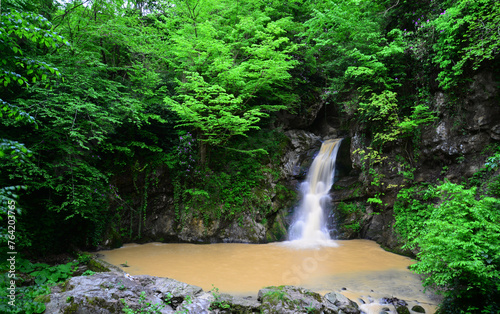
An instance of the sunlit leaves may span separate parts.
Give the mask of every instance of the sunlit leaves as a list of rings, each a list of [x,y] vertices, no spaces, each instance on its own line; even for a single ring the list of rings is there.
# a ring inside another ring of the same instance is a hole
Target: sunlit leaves
[[[289,56],[297,47],[285,34],[293,24],[290,18],[273,20],[257,5],[251,2],[236,4],[225,1],[217,1],[201,6],[196,6],[197,1],[180,2],[177,29],[171,33],[170,44],[164,54],[170,55],[169,62],[178,75],[176,95],[166,98],[167,106],[176,112],[181,118],[184,126],[190,126],[197,130],[201,140],[212,145],[222,145],[235,135],[243,135],[271,112],[287,108],[290,104],[280,103],[280,98],[285,98],[286,90],[285,84],[291,77],[289,71],[298,63]],[[256,100],[264,94],[268,101]],[[270,102],[269,97],[274,97],[276,101]]]
[[[469,69],[477,70],[481,64],[488,60],[492,60],[498,56],[500,52],[500,2],[492,0],[483,0],[473,1],[461,0],[453,4],[437,17],[433,23],[436,30],[437,40],[433,47],[435,54],[433,60],[441,69],[438,78],[441,87],[447,89],[457,86],[458,80],[462,76],[463,72]]]
[[[236,98],[231,94],[226,93],[222,86],[209,84],[197,73],[186,73],[186,83],[181,85],[183,93],[177,97],[179,102],[169,97],[165,99],[167,105],[181,117],[183,124],[193,127],[203,133],[203,140],[212,145],[222,145],[228,141],[232,136],[239,135],[244,135],[250,128],[255,128],[254,124],[260,120],[265,114],[256,109],[245,111],[241,110],[242,101],[241,97]]]
[[[375,2],[343,1],[323,1],[317,4],[312,5],[313,11],[312,17],[305,23],[307,30],[300,34],[312,48],[308,50],[309,59],[321,68],[323,75],[329,77],[331,84],[331,89],[337,92],[341,89],[346,91],[350,88],[362,86],[366,89],[384,89],[393,87],[395,82],[388,74],[390,66],[389,59],[402,55],[404,46],[400,38],[402,33],[395,31],[389,32],[390,42],[383,36],[382,21],[380,15],[373,13],[380,9]]]

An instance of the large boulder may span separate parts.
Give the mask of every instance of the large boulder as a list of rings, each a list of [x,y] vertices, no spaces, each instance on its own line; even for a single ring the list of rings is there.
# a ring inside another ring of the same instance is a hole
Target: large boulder
[[[324,297],[317,293],[304,288],[292,286],[274,286],[261,289],[258,294],[258,299],[262,302],[261,309],[261,313],[329,313],[333,314],[346,313],[356,314],[361,313],[356,303],[347,298],[339,293],[331,292]]]
[[[288,313],[350,313],[355,314],[360,313],[355,303],[339,293],[331,292],[324,297],[317,293],[300,287],[290,286],[268,287],[259,291],[257,300],[253,297],[238,297],[219,293],[217,289],[207,292],[196,286],[191,285],[172,279],[145,275],[133,276],[115,271],[111,271],[88,276],[73,277],[62,284],[54,287],[51,293],[47,298],[46,313],[57,314],[70,313],[85,314],[90,313],[95,314],[122,313],[128,310],[137,313],[149,312],[160,313]]]
[[[339,312],[349,314],[355,314],[360,313],[360,311],[358,305],[353,301],[341,294],[336,292],[328,292],[324,297],[327,302],[336,307],[339,311]]]
[[[177,309],[185,309],[189,312],[207,313],[213,298],[211,293],[204,292],[201,288],[177,281],[173,279],[148,276],[131,276],[114,272],[97,273],[92,276],[85,276],[73,277],[64,283],[53,288],[50,296],[50,300],[46,305],[46,313],[56,314],[61,313],[79,313],[83,314],[92,313],[98,314],[121,313],[127,308],[134,311],[145,310],[157,310],[161,313],[173,313]]]

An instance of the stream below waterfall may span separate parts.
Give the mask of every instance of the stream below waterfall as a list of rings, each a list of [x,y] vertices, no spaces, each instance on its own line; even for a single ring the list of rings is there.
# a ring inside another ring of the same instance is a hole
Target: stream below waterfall
[[[376,243],[368,240],[334,241],[338,246],[325,246],[313,248],[298,248],[287,242],[264,244],[242,244],[230,243],[208,244],[172,244],[168,243],[128,244],[118,249],[100,252],[103,260],[118,266],[131,275],[149,275],[172,278],[190,284],[199,286],[208,291],[215,287],[222,292],[242,296],[256,296],[259,289],[268,286],[290,285],[301,286],[323,294],[332,291],[339,292],[357,302],[366,313],[379,313],[384,308],[379,299],[395,297],[407,301],[410,309],[414,304],[419,304],[429,313],[434,313],[437,298],[429,292],[424,293],[418,276],[410,272],[407,267],[413,263],[412,259],[385,251]]]

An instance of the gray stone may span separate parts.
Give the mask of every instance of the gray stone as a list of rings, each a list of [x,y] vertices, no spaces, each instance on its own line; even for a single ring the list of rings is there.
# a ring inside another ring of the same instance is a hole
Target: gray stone
[[[491,128],[490,133],[491,138],[495,139],[496,140],[500,140],[500,124],[498,124]]]
[[[226,310],[232,313],[260,313],[260,309],[261,303],[252,297],[248,298],[238,297],[227,294],[220,294],[214,293],[215,300],[212,304],[211,309],[214,310],[219,310],[223,311]]]
[[[348,313],[353,314],[360,313],[360,311],[358,305],[353,301],[341,294],[336,292],[328,292],[324,297],[326,301],[334,305],[340,310],[344,313]]]
[[[249,215],[246,214],[242,216],[241,221],[234,221],[226,228],[221,232],[220,236],[223,242],[255,243],[262,242],[265,237],[266,233],[266,228],[261,224],[252,219]]]
[[[345,311],[345,309],[337,306],[323,297],[319,294],[300,287],[288,286],[281,286],[277,287],[268,287],[259,291],[258,298],[261,302],[261,313],[329,313],[333,314],[344,313],[360,313],[360,311]]]
[[[88,276],[73,277],[61,285],[54,287],[50,296],[50,300],[46,305],[46,313],[56,314],[61,313],[95,313],[102,314],[123,312],[124,308],[128,307],[134,311],[156,307],[160,313],[173,313],[176,308],[192,309],[191,313],[207,313],[213,297],[209,294],[203,292],[201,288],[183,283],[172,279],[147,276],[130,276],[123,273],[107,272]]]
[[[104,314],[113,313],[123,313],[126,308],[136,312],[151,311],[158,313],[251,313],[314,313],[337,314],[345,313],[360,314],[357,304],[340,294],[332,292],[323,297],[318,293],[299,287],[290,286],[270,287],[260,290],[258,294],[258,299],[237,297],[212,291],[206,292],[199,287],[187,284],[173,279],[157,277],[147,275],[131,276],[122,272],[106,272],[88,276],[73,277],[63,284],[53,287],[46,306],[46,313],[56,314],[69,313],[85,314],[90,313]]]
[[[284,133],[290,140],[289,148],[281,160],[282,164],[281,173],[282,178],[297,177],[304,177],[313,159],[314,153],[319,150],[321,143],[321,138],[313,133],[301,130],[290,130]]]

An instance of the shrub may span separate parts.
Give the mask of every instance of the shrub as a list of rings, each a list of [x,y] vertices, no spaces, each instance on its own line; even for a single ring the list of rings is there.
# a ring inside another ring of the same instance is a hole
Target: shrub
[[[401,219],[397,220],[397,228],[406,230],[406,234],[410,245],[418,247],[421,251],[417,254],[418,262],[410,267],[414,272],[426,275],[423,282],[424,286],[432,286],[442,290],[446,298],[441,307],[440,311],[444,313],[497,313],[500,309],[498,301],[500,297],[500,200],[490,197],[484,197],[476,198],[476,188],[467,189],[460,185],[446,182],[437,187],[436,192],[440,200],[437,206],[419,206],[425,213],[416,216],[406,215],[407,224],[403,225]]]

